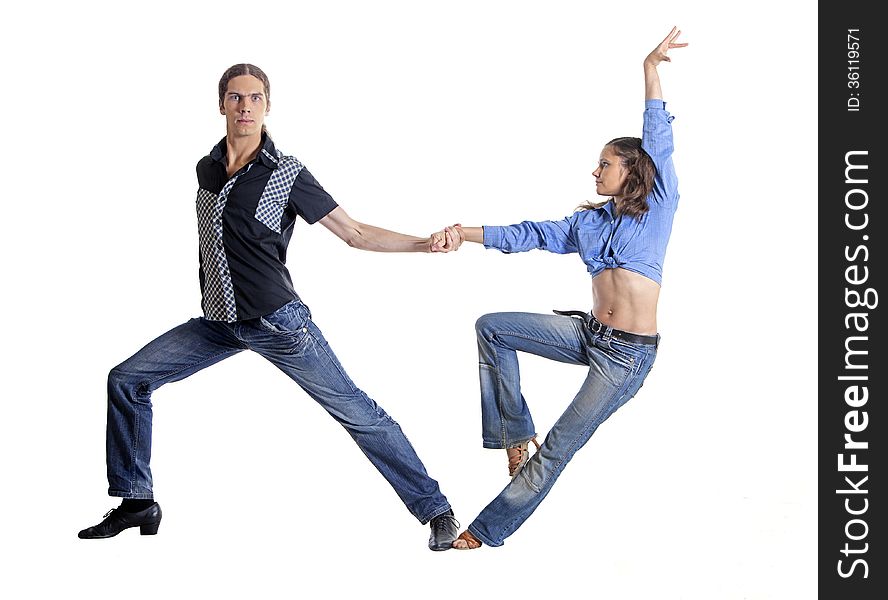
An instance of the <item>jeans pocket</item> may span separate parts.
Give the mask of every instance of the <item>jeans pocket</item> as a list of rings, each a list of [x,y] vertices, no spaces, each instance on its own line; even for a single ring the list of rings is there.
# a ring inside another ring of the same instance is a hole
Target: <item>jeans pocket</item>
[[[631,344],[612,338],[605,342],[604,347],[605,354],[612,360],[620,365],[629,369],[633,369],[637,360],[638,350]]]
[[[274,312],[259,318],[260,325],[266,330],[272,333],[291,335],[300,335],[307,332],[307,323],[310,317],[308,310],[299,300],[295,300],[280,308]]]

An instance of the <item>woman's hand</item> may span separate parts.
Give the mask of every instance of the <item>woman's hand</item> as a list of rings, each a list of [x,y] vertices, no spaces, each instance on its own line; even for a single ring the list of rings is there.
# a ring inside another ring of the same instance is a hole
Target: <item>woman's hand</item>
[[[644,62],[645,66],[649,66],[656,67],[662,61],[670,62],[671,58],[667,54],[668,50],[675,48],[687,47],[688,43],[676,43],[675,41],[682,32],[675,26],[661,43],[645,58]]]
[[[663,61],[670,62],[671,58],[667,55],[668,49],[686,47],[688,43],[677,43],[675,41],[681,32],[677,27],[673,27],[671,31],[661,43],[644,59],[645,95],[645,100],[662,99],[662,94],[657,67]]]
[[[459,247],[464,239],[460,234],[458,230],[459,224],[449,226],[438,232],[432,234],[429,239],[429,248],[431,252],[439,252],[444,253],[458,250]]]

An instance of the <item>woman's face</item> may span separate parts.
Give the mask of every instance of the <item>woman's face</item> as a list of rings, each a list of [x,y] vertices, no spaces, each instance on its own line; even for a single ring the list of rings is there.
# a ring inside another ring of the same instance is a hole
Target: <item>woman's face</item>
[[[608,196],[619,197],[621,194],[628,175],[628,171],[623,165],[619,156],[615,154],[610,146],[605,146],[602,151],[599,158],[598,167],[593,173],[596,179],[596,194],[603,196]]]
[[[233,78],[228,82],[220,112],[226,116],[227,129],[228,135],[241,136],[249,136],[261,133],[265,115],[268,113],[269,105],[263,83],[257,78],[251,75],[242,75]]]

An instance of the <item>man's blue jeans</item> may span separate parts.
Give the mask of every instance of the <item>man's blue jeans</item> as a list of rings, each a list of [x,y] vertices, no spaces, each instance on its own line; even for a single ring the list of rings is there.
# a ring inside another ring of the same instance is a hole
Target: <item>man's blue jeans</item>
[[[245,349],[259,353],[294,380],[334,418],[344,427],[378,470],[388,481],[413,515],[423,523],[448,510],[450,505],[439,489],[438,483],[429,476],[411,444],[395,421],[351,381],[320,331],[312,321],[308,307],[296,299],[266,317],[230,323],[195,318],[160,336],[110,372],[108,385],[107,456],[109,495],[127,498],[153,498],[150,465],[152,422],[151,393],[163,385],[183,379]]]
[[[521,392],[517,351],[527,352],[561,362],[586,365],[590,370],[578,393],[547,435],[541,447],[505,488],[478,516],[469,526],[468,530],[486,545],[501,546],[505,538],[515,532],[540,504],[574,453],[585,444],[600,424],[639,390],[655,359],[656,345],[628,343],[612,336],[610,327],[594,334],[581,319],[562,316],[521,313],[498,313],[482,316],[477,323],[482,412],[483,447],[502,449],[531,439],[537,434],[529,410]]]

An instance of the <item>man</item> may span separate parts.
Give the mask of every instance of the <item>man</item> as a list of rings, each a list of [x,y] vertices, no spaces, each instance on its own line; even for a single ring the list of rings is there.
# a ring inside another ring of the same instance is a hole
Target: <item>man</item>
[[[430,549],[447,550],[459,531],[451,508],[396,422],[350,380],[294,289],[284,258],[297,215],[309,223],[319,222],[352,247],[376,251],[415,252],[447,252],[457,249],[461,241],[452,227],[422,239],[356,222],[332,199],[297,159],[279,152],[265,130],[264,121],[270,107],[268,77],[256,66],[240,63],[226,70],[219,83],[219,109],[226,119],[227,134],[197,166],[199,189],[197,199],[203,317],[195,318],[160,336],[109,373],[108,389],[107,464],[110,495],[123,498],[121,505],[108,513],[102,522],[79,533],[80,539],[108,538],[137,525],[143,535],[156,534],[163,514],[154,498],[150,465],[152,413],[150,395],[163,384],[180,380],[245,349],[256,351],[293,379],[344,427],[420,522],[431,522]]]

